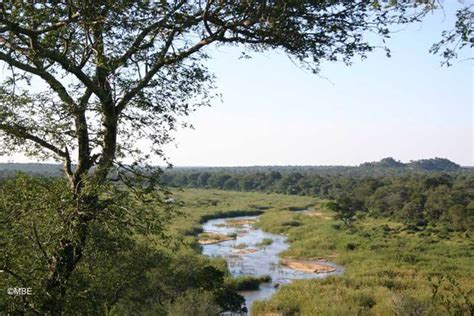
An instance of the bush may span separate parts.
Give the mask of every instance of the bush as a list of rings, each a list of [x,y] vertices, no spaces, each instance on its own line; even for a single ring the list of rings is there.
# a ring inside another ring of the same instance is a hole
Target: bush
[[[371,309],[376,303],[374,299],[372,297],[364,295],[362,295],[358,297],[359,305],[365,309]]]
[[[429,305],[425,302],[405,295],[395,295],[392,300],[392,304],[395,315],[399,316],[412,315],[416,316],[417,315],[427,315],[427,310],[429,309]]]
[[[293,227],[297,227],[302,225],[303,224],[299,221],[295,220],[288,220],[290,221],[286,221],[281,224],[282,226]]]
[[[261,247],[265,247],[271,245],[273,243],[273,239],[269,238],[264,238],[262,241],[257,244],[257,246]]]
[[[232,278],[228,279],[226,283],[234,290],[237,291],[254,291],[259,289],[261,283],[267,283],[271,282],[271,278],[268,274],[264,276],[244,276]]]
[[[347,243],[346,245],[346,249],[352,251],[356,249],[357,247],[357,245],[353,243]]]
[[[191,290],[176,299],[175,302],[170,305],[168,315],[173,316],[184,316],[188,315],[201,316],[216,316],[220,314],[221,308],[216,304],[214,295],[210,292],[207,291]]]
[[[218,265],[178,242],[164,228],[172,214],[160,204],[159,197],[151,194],[139,200],[133,193],[111,186],[103,189],[97,197],[100,203],[87,225],[87,237],[80,260],[67,281],[67,290],[61,303],[62,313],[66,315],[102,315],[109,312],[113,315],[145,314],[153,311],[152,315],[162,315],[167,313],[166,306],[172,306],[176,309],[197,296],[194,290],[206,291],[205,297],[214,297],[215,303],[207,304],[205,309],[195,311],[213,313],[217,305],[226,310],[239,310],[244,299],[224,285],[225,265]],[[45,304],[49,301],[49,293],[45,286],[49,273],[49,259],[66,240],[78,241],[75,230],[70,229],[74,222],[69,220],[75,214],[77,201],[69,192],[67,184],[63,179],[46,179],[21,176],[0,182],[0,267],[1,271],[0,288],[6,289],[21,278],[28,287],[32,287],[34,295],[25,296],[21,301],[17,297],[6,295],[6,291],[0,293],[0,314],[46,314]],[[175,307],[171,302],[179,302]]]

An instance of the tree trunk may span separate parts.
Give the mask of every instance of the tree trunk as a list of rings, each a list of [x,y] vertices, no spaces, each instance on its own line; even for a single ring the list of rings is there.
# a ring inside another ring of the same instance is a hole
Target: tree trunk
[[[86,245],[88,234],[88,225],[93,216],[94,212],[97,212],[99,205],[97,195],[90,195],[86,197],[77,198],[77,210],[75,219],[69,221],[64,224],[70,227],[73,237],[70,239],[62,239],[53,255],[51,257],[49,263],[49,273],[46,280],[45,285],[47,296],[42,307],[42,311],[48,314],[55,315],[59,315],[63,314],[66,301],[66,296],[67,284],[72,274],[76,269],[83,255],[83,252]]]

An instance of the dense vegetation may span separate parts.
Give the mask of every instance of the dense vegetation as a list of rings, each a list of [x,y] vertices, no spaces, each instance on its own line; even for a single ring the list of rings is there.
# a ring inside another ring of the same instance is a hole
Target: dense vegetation
[[[401,221],[409,225],[413,230],[422,229],[429,224],[439,225],[449,230],[464,231],[474,231],[474,173],[468,169],[461,169],[455,164],[443,159],[437,159],[416,161],[406,165],[389,158],[377,163],[365,163],[355,170],[348,169],[343,172],[320,173],[317,169],[306,168],[301,171],[288,170],[284,168],[265,171],[241,170],[231,172],[220,170],[181,169],[165,173],[162,178],[166,184],[181,187],[212,188],[225,190],[270,192],[297,195],[315,196],[320,198],[333,200],[331,208],[347,219],[348,225],[358,212],[376,218],[383,217]],[[442,172],[438,170],[455,171],[457,172]]]
[[[210,260],[200,255],[198,249],[182,242],[169,228],[176,212],[172,204],[162,204],[161,192],[150,193],[146,196],[137,196],[130,190],[122,190],[116,187],[108,187],[100,192],[102,199],[102,212],[90,220],[87,230],[88,238],[76,270],[70,277],[69,286],[60,293],[64,298],[64,315],[181,315],[178,311],[186,310],[194,315],[211,315],[223,310],[239,310],[243,301],[234,288],[241,283],[231,280],[224,261]],[[51,271],[46,269],[53,259],[52,254],[56,243],[66,243],[68,238],[74,238],[68,219],[75,206],[65,180],[57,178],[35,178],[19,176],[18,177],[0,181],[0,286],[0,314],[42,314],[41,310],[49,303],[51,294],[45,288],[44,283]],[[25,296],[7,295],[7,289],[13,287],[32,288],[33,294]],[[66,248],[64,255],[71,256],[72,248]]]
[[[101,187],[99,192],[102,212],[90,220],[87,230],[88,239],[76,271],[70,278],[72,285],[65,292],[65,313],[165,315],[215,315],[224,310],[239,310],[243,301],[236,290],[255,288],[269,280],[256,278],[231,278],[223,261],[203,257],[195,237],[202,231],[201,223],[212,218],[262,214],[258,226],[267,231],[289,235],[290,249],[281,255],[287,258],[326,258],[345,267],[344,275],[320,280],[302,280],[283,286],[270,301],[254,304],[254,312],[282,312],[286,315],[351,314],[441,315],[446,314],[468,315],[473,312],[472,259],[474,252],[472,240],[474,204],[474,175],[468,170],[441,172],[399,171],[405,167],[382,167],[373,163],[361,166],[364,170],[320,173],[310,168],[300,170],[286,169],[259,171],[241,169],[230,172],[207,170],[180,170],[163,173],[162,180],[171,185],[204,187],[208,189],[177,188],[171,191],[134,191],[117,184]],[[34,295],[20,297],[1,294],[1,312],[37,312],[49,301],[44,285],[54,245],[73,234],[68,225],[69,214],[74,211],[74,199],[63,179],[56,177],[31,177],[20,175],[0,181],[0,223],[1,287],[22,286],[32,287]],[[304,209],[313,210],[313,216],[297,212]]]
[[[290,242],[290,248],[279,256],[289,258],[324,258],[342,265],[345,269],[343,276],[333,276],[320,280],[300,280],[284,286],[268,301],[254,303],[253,312],[280,312],[286,315],[472,315],[474,311],[474,269],[472,263],[474,252],[472,233],[458,232],[440,232],[439,227],[429,225],[422,231],[415,232],[405,225],[397,221],[384,218],[375,219],[370,217],[359,218],[350,229],[345,228],[341,221],[337,220],[334,213],[320,206],[315,206],[314,212],[308,214],[285,210],[279,211],[271,210],[263,214],[258,224],[262,229],[275,233],[286,233]]]
[[[215,217],[261,214],[264,210],[302,208],[316,203],[315,198],[278,195],[263,195],[255,193],[233,193],[205,190],[175,191],[172,196],[166,192],[151,192],[146,196],[136,196],[133,191],[119,186],[109,186],[101,191],[103,211],[97,218],[93,218],[87,232],[89,237],[76,272],[71,277],[72,286],[63,293],[65,302],[64,313],[68,315],[86,314],[91,315],[215,315],[224,310],[240,310],[243,299],[235,291],[249,288],[256,289],[261,282],[268,282],[268,278],[231,278],[223,260],[210,259],[201,255],[196,236],[202,229],[200,224],[204,221]],[[48,178],[19,176],[0,181],[0,287],[6,290],[0,293],[0,313],[39,313],[43,305],[48,303],[48,293],[43,285],[47,275],[53,247],[74,232],[68,229],[67,219],[74,208],[71,195],[66,186],[66,181],[60,178]],[[30,296],[8,296],[6,289],[11,287],[31,287],[34,293]]]

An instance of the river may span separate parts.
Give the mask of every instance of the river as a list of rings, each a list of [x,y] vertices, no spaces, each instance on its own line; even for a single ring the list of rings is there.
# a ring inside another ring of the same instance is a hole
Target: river
[[[324,278],[329,275],[341,274],[344,269],[330,262],[324,262],[336,268],[335,272],[327,273],[308,273],[294,270],[280,265],[280,259],[279,254],[288,248],[287,238],[285,236],[268,233],[256,228],[250,223],[246,223],[238,226],[228,225],[228,221],[242,220],[243,221],[253,221],[258,220],[258,216],[243,216],[241,217],[213,219],[208,221],[203,224],[203,230],[206,232],[213,232],[221,234],[237,234],[236,239],[208,245],[203,245],[203,254],[212,257],[223,257],[227,262],[231,274],[235,276],[242,276],[246,275],[257,276],[262,276],[267,275],[271,276],[272,282],[261,284],[259,290],[240,292],[240,294],[244,296],[248,310],[250,311],[252,303],[257,300],[262,300],[270,298],[278,289],[279,285],[288,283],[296,279]],[[264,247],[257,245],[265,239],[273,239],[272,243]],[[247,250],[256,251],[252,253],[245,253]],[[245,249],[238,249],[245,245]]]

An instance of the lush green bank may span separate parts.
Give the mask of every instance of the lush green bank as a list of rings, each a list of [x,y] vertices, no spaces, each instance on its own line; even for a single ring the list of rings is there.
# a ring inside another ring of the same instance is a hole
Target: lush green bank
[[[283,286],[269,302],[259,302],[254,305],[254,312],[282,312],[286,315],[350,315],[354,314],[373,315],[469,315],[473,313],[474,291],[474,237],[468,233],[447,232],[432,226],[422,231],[412,232],[403,224],[383,219],[364,218],[356,221],[353,228],[345,228],[340,221],[332,219],[332,213],[321,208],[313,216],[283,211],[271,211],[262,215],[258,225],[265,230],[272,232],[287,233],[291,247],[281,256],[297,258],[327,258],[344,266],[346,270],[342,277],[332,277],[322,280],[304,280]]]
[[[390,158],[374,163],[367,163],[357,167],[328,168],[306,167],[205,168],[172,170],[162,175],[162,181],[172,186],[198,188],[231,190],[229,191],[276,193],[317,197],[334,201],[332,208],[350,212],[363,212],[371,216],[405,223],[416,229],[425,229],[431,225],[444,225],[446,230],[453,230],[461,232],[474,231],[474,174],[471,169],[462,168],[444,159],[423,160],[405,165]],[[424,166],[421,169],[415,166]]]
[[[226,217],[232,217],[252,215],[258,215],[271,210],[275,210],[305,209],[321,202],[321,200],[311,197],[306,197],[292,196],[280,194],[266,194],[251,192],[231,192],[220,190],[191,189],[173,191],[174,202],[180,205],[181,214],[173,222],[172,228],[181,236],[189,236],[191,240],[202,230],[201,225],[204,221],[215,218]]]
[[[346,270],[343,276],[317,280],[302,280],[283,286],[270,301],[255,303],[254,312],[280,312],[286,315],[350,315],[354,314],[383,315],[444,315],[449,314],[468,315],[473,312],[474,288],[474,239],[471,233],[446,230],[444,225],[430,225],[415,231],[409,225],[393,220],[372,218],[360,214],[350,229],[340,221],[335,219],[335,213],[327,209],[324,201],[312,198],[275,194],[247,193],[212,190],[186,189],[175,194],[176,200],[183,202],[186,218],[178,220],[175,224],[179,231],[185,232],[208,216],[234,215],[235,210],[264,210],[257,225],[266,231],[287,234],[290,242],[290,248],[281,256],[293,258],[326,258],[344,266]],[[294,210],[310,208],[312,212],[298,212]]]

